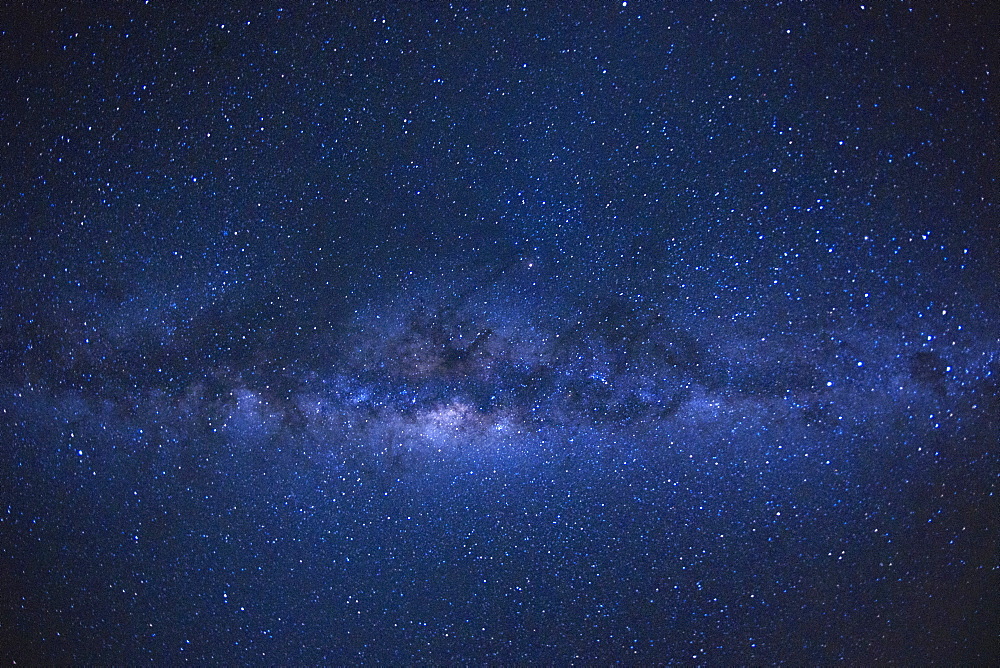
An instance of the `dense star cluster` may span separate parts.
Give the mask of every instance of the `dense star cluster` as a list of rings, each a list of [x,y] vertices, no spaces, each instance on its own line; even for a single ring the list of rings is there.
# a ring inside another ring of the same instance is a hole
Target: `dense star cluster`
[[[1000,331],[998,192],[995,10],[977,2],[951,12],[904,2],[876,4],[789,3],[433,4],[272,5],[258,9],[186,8],[155,1],[111,8],[38,4],[12,9],[0,37],[6,95],[0,134],[0,441],[4,490],[0,498],[0,657],[21,663],[546,664],[987,663],[998,651]]]

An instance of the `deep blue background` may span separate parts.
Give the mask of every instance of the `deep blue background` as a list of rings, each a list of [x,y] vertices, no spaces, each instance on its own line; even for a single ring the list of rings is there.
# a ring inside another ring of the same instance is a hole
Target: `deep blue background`
[[[27,663],[693,663],[989,663],[997,648],[998,300],[996,9],[975,1],[953,11],[917,3],[628,3],[573,5],[469,3],[273,5],[254,10],[151,1],[106,7],[25,2],[2,11],[0,141],[0,476],[0,657]]]

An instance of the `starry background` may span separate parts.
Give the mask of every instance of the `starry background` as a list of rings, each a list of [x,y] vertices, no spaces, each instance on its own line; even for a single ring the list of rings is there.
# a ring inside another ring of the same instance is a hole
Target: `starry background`
[[[668,663],[982,663],[997,649],[1000,232],[997,223],[997,10],[967,2],[960,11],[914,2],[647,3],[291,3],[250,10],[158,1],[114,4],[9,3],[0,21],[4,102],[0,111],[0,448],[0,652],[5,660],[53,663]]]

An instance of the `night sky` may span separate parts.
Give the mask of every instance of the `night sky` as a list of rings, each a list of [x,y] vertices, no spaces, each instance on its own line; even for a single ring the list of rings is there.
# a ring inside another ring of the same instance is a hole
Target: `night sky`
[[[142,3],[7,3],[0,20],[0,660],[24,663],[129,664],[595,664],[984,664],[997,657],[1000,602],[1000,284],[998,26],[995,3],[839,2],[379,3],[292,3],[251,10],[153,0]]]

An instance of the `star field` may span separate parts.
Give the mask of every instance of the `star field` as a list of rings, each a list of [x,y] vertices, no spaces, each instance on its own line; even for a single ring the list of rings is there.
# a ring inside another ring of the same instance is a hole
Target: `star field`
[[[0,581],[0,657],[21,663],[454,664],[988,664],[997,651],[999,298],[995,9],[974,1],[954,10],[906,2],[664,5],[639,1],[578,4],[273,4],[257,9],[177,6],[154,0],[105,8],[44,3],[11,8],[0,32],[5,103],[0,111],[0,412]]]

